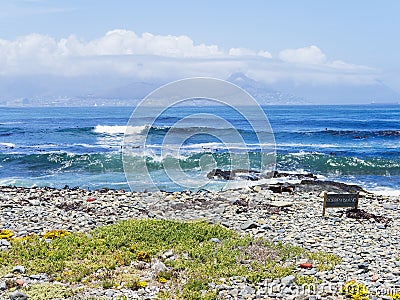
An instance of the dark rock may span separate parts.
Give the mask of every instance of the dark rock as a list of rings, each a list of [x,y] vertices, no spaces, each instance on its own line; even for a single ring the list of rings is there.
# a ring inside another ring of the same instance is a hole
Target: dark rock
[[[234,176],[231,171],[226,171],[219,169],[214,169],[207,174],[207,178],[211,179],[216,178],[226,180],[233,180],[234,178]]]
[[[275,193],[280,193],[284,192],[293,193],[295,188],[294,186],[281,184],[277,184],[275,185],[270,185],[269,184],[268,189]]]
[[[367,219],[365,220],[373,219],[377,222],[382,226],[378,227],[378,228],[383,229],[387,227],[391,219],[386,217],[380,216],[374,215],[376,214],[369,213],[364,210],[360,209],[354,209],[348,209],[346,212],[346,216],[350,218],[357,219]],[[380,227],[383,227],[384,228],[380,228]]]
[[[360,187],[361,186],[347,184],[333,181],[311,180],[302,180],[301,183],[296,185],[296,190],[303,192],[314,192],[319,193],[323,191],[327,191],[337,193],[346,193],[367,192]]]
[[[305,174],[299,173],[295,174],[275,171],[274,172],[264,173],[255,170],[237,169],[231,171],[227,170],[218,169],[214,169],[207,174],[207,178],[212,179],[214,178],[226,180],[245,179],[255,181],[266,178],[282,178],[284,177],[290,179],[316,179],[317,177],[310,173]]]
[[[274,171],[273,176],[271,177],[276,178],[281,178],[283,177],[293,179],[304,179],[306,178],[317,179],[317,177],[311,173],[301,174],[303,173],[289,173]]]
[[[57,203],[55,206],[60,209],[62,209],[66,211],[77,210],[81,210],[83,208],[80,202],[60,202],[62,203]]]
[[[219,169],[214,169],[207,174],[207,178],[211,179],[216,178],[226,180],[245,179],[253,181],[260,180],[258,179],[263,178],[263,176],[261,176],[259,171],[252,170],[238,169],[230,171],[227,171]]]
[[[363,269],[368,269],[369,265],[368,263],[364,262],[359,264],[358,263],[358,268]]]
[[[13,267],[13,268],[12,272],[17,273],[19,273],[24,274],[25,272],[25,267],[23,266],[18,265],[18,266]]]
[[[269,224],[265,224],[261,226],[261,229],[266,230],[273,230],[273,226],[272,228]]]
[[[260,226],[256,223],[252,221],[247,221],[247,222],[241,225],[240,227],[242,230],[246,230],[256,228]]]

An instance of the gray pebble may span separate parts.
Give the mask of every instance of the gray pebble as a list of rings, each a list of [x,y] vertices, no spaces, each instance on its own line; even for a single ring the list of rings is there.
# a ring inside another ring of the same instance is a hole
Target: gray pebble
[[[216,287],[218,291],[231,290],[232,288],[232,287],[226,284],[219,284],[221,285],[217,285]]]
[[[107,290],[105,294],[106,297],[111,298],[114,296],[115,292],[112,290]]]
[[[229,290],[229,295],[233,297],[235,299],[239,298],[238,297],[239,291],[237,288],[232,289],[230,292]]]
[[[252,221],[248,221],[244,223],[239,227],[243,230],[246,230],[256,228],[259,226],[258,224]]]
[[[289,276],[284,277],[281,279],[281,283],[284,285],[289,285],[295,278],[295,276],[291,275],[287,275]]]
[[[249,295],[254,293],[255,291],[254,289],[249,286],[245,286],[240,292],[240,295],[243,296]]]
[[[34,205],[18,207],[14,206],[15,199],[30,197],[25,190],[13,193],[9,191],[0,191],[1,202],[9,206],[2,206],[1,214],[6,218],[0,219],[1,228],[9,228],[18,237],[60,227],[72,231],[79,230],[84,231],[123,219],[140,218],[147,216],[147,212],[155,218],[186,220],[205,219],[232,229],[241,229],[246,231],[252,239],[264,238],[273,243],[279,241],[316,251],[322,251],[338,254],[343,260],[333,271],[315,273],[315,269],[306,270],[295,268],[299,275],[307,275],[322,280],[322,284],[332,284],[339,287],[350,278],[366,283],[369,289],[389,288],[400,284],[400,261],[396,259],[400,244],[398,239],[399,225],[398,213],[400,197],[383,198],[379,196],[371,195],[361,200],[362,208],[377,215],[390,217],[392,221],[386,226],[373,220],[355,220],[348,218],[342,210],[329,209],[325,218],[321,218],[321,200],[316,193],[274,194],[266,189],[258,189],[258,194],[251,189],[213,193],[178,193],[170,194],[170,202],[162,200],[169,194],[158,192],[148,195],[144,193],[122,193],[111,191],[103,194],[93,191],[91,195],[98,200],[88,205],[84,200],[89,196],[83,191],[52,191],[44,196],[52,200],[46,201],[41,200],[40,205]],[[298,298],[295,288],[293,275],[249,287],[246,280],[235,277],[227,278],[217,282],[226,284],[210,283],[208,290],[216,289],[223,299],[264,299],[270,294],[271,298],[300,300],[313,299],[337,299],[337,291],[314,296]],[[129,299],[148,299],[155,298],[161,287],[150,283],[148,287],[139,291],[134,291],[127,289],[116,290],[90,289],[83,291],[82,297],[97,298],[101,297],[114,298],[125,296]],[[263,204],[290,200],[295,209],[272,214],[261,208]],[[23,278],[27,285],[49,281],[49,279],[38,274]],[[250,209],[241,213],[236,213],[238,206],[234,203],[239,199],[248,203]],[[162,270],[163,262],[146,265],[151,277],[158,270]],[[68,212],[55,206],[62,203],[77,204],[77,208]],[[6,278],[16,278],[17,274],[8,274],[0,280],[0,287],[4,287]],[[164,253],[163,258],[167,260],[174,259],[174,252],[170,250]],[[7,240],[0,240],[0,250],[9,248]],[[87,213],[82,210],[82,200],[84,205],[95,209]],[[0,292],[0,299],[7,299],[8,291]],[[379,274],[380,280],[372,282],[372,274]],[[183,253],[181,259],[189,259],[189,254]],[[216,237],[209,240],[215,243],[221,242]],[[287,263],[298,265],[300,260]],[[251,261],[240,258],[247,265]],[[34,197],[36,192],[29,191]],[[57,197],[52,193],[60,193]]]
[[[172,249],[169,250],[165,252],[163,252],[165,253],[161,256],[165,259],[172,257],[174,254]]]
[[[15,291],[9,294],[9,299],[12,300],[24,300],[28,299],[28,296],[24,293],[19,291]]]
[[[385,229],[386,228],[383,224],[377,223],[376,226],[378,229]]]
[[[17,273],[19,273],[24,274],[25,272],[26,271],[24,266],[21,266],[20,265],[13,267],[13,268],[12,272]]]
[[[168,269],[164,263],[159,261],[157,261],[157,262],[153,264],[151,268],[157,273],[155,274],[159,274],[159,273],[167,271]]]
[[[8,240],[4,239],[1,239],[0,242],[0,246],[10,247],[11,245],[11,244]]]
[[[215,211],[216,214],[223,214],[225,211],[225,207],[219,207],[221,208],[217,208]]]

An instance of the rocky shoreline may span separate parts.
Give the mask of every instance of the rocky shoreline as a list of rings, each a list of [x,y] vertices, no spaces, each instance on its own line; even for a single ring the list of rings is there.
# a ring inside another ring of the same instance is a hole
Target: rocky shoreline
[[[95,191],[79,189],[66,189],[6,187],[0,187],[0,229],[9,229],[18,237],[34,234],[42,234],[45,230],[62,229],[73,231],[87,231],[96,227],[115,223],[119,220],[138,218],[193,220],[203,219],[255,237],[261,237],[273,242],[282,242],[300,246],[313,251],[322,251],[334,253],[342,258],[342,262],[331,271],[319,272],[313,268],[300,269],[302,274],[314,277],[319,281],[313,290],[302,291],[302,287],[296,286],[291,276],[271,281],[266,281],[254,286],[249,285],[244,278],[227,278],[226,283],[209,287],[217,290],[220,299],[342,299],[340,289],[346,281],[353,278],[366,284],[371,294],[376,293],[371,299],[392,299],[388,294],[393,291],[400,293],[400,264],[399,209],[400,197],[388,197],[371,194],[355,186],[306,178],[296,185],[280,185],[291,189],[276,188],[280,186],[261,185],[242,189],[217,192],[143,192],[139,193],[104,189]],[[374,218],[364,219],[350,218],[343,208],[327,209],[326,216],[322,216],[322,191],[343,192],[360,192],[359,208],[367,212],[386,217],[390,221],[386,224]],[[85,289],[74,299],[84,299],[88,297],[111,299],[124,295],[129,299],[154,299],[159,290],[158,286],[149,286],[138,291],[123,289]],[[0,299],[25,299],[13,294],[5,287],[6,280],[21,280],[23,286],[50,281],[45,274],[25,274],[25,270],[19,269],[0,278]],[[3,238],[0,242],[1,251],[5,251],[12,245]]]

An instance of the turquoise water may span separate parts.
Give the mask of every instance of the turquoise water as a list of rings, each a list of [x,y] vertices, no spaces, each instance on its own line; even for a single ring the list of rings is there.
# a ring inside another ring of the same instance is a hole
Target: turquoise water
[[[0,108],[0,185],[70,187],[76,186],[92,189],[105,187],[129,190],[124,173],[121,149],[127,122],[134,108],[124,107],[91,107],[87,108]],[[277,169],[284,171],[311,172],[324,178],[359,184],[368,189],[387,191],[400,191],[400,105],[378,105],[350,106],[268,106],[263,108],[269,120],[275,136],[277,157]],[[164,160],[174,160],[188,173],[198,171],[200,158],[205,154],[212,155],[219,168],[229,167],[229,153],[222,141],[238,131],[248,147],[235,149],[236,152],[245,151],[255,158],[260,149],[257,145],[257,136],[252,129],[251,122],[239,118],[235,113],[224,107],[177,107],[166,111],[152,125],[146,116],[136,122],[141,125],[136,129],[139,136],[148,129],[147,144],[151,151],[146,152],[147,167],[153,179],[166,190],[176,190],[180,188],[165,181]],[[176,122],[194,113],[216,114],[231,123],[234,129],[224,127],[204,119],[204,125],[191,127],[189,121],[185,127],[175,129]],[[191,138],[184,141],[179,157],[160,156],[163,140],[172,127],[176,136],[189,134]],[[139,183],[135,189],[142,190]]]

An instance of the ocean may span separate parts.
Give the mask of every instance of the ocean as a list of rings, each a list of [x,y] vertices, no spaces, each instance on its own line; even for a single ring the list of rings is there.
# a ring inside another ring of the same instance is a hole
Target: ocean
[[[123,141],[127,123],[135,107],[40,107],[34,108],[0,108],[0,185],[65,187],[79,187],[87,189],[109,188],[142,191],[147,183],[139,181],[128,185],[122,160]],[[267,116],[274,135],[276,148],[276,170],[288,172],[313,173],[322,179],[357,184],[368,190],[384,194],[400,194],[400,105],[342,105],[338,106],[266,106],[262,108]],[[223,169],[229,168],[231,152],[249,154],[251,168],[257,169],[257,154],[261,151],[257,144],[257,137],[250,124],[225,107],[178,107],[165,111],[153,124],[149,124],[149,118],[145,117],[135,121],[135,134],[139,137],[144,134],[148,150],[140,152],[145,158],[147,169],[153,181],[161,190],[174,191],[186,188],[168,180],[168,173],[164,169],[166,162],[193,178],[206,177],[200,166],[202,158],[206,153],[211,160],[210,166]],[[221,123],[205,119],[192,125],[190,121],[183,124],[178,122],[194,113],[208,115],[218,115]],[[163,153],[163,144],[172,127],[179,155]],[[243,139],[245,147],[227,148],[223,141],[238,132]],[[218,187],[221,181],[216,179],[209,182],[208,188]]]

